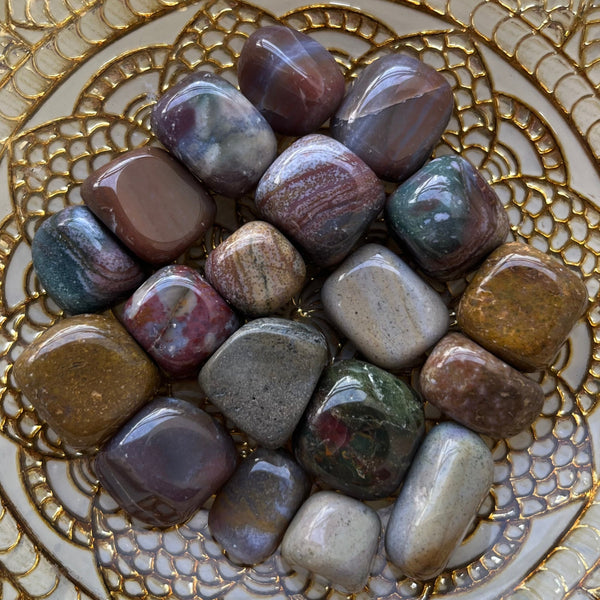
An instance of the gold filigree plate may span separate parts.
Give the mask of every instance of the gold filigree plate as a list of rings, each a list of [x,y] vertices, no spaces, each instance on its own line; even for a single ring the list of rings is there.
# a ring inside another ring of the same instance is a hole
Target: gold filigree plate
[[[41,422],[10,376],[13,359],[35,336],[61,315],[40,287],[31,268],[30,241],[41,219],[69,204],[80,203],[79,185],[92,170],[125,150],[156,143],[149,128],[149,113],[159,94],[192,69],[201,66],[235,81],[235,62],[248,35],[261,26],[280,22],[313,35],[333,52],[349,80],[378,56],[397,51],[414,55],[441,71],[454,86],[455,112],[437,152],[460,151],[481,170],[507,207],[514,237],[531,243],[573,268],[586,283],[591,303],[552,367],[539,376],[547,396],[542,415],[529,430],[494,445],[495,483],[476,523],[444,574],[429,583],[406,580],[387,562],[381,547],[368,586],[359,598],[453,598],[457,600],[588,600],[600,598],[600,413],[596,405],[600,389],[600,167],[600,6],[596,0],[366,0],[305,6],[299,0],[204,0],[0,0],[0,359],[2,376],[0,404],[0,597],[4,599],[183,599],[336,598],[338,593],[291,571],[277,555],[253,569],[231,565],[207,532],[205,509],[182,526],[165,531],[139,529],[98,486],[88,459],[72,452]],[[207,252],[234,228],[255,216],[251,197],[235,203],[221,199],[216,226],[181,259],[200,267]],[[325,331],[333,351],[345,356],[354,353],[326,324],[319,301],[320,280],[314,279],[284,312],[290,318],[308,320]],[[193,382],[169,384],[169,393],[198,399]],[[438,288],[451,304],[465,286],[460,282]],[[381,222],[369,231],[370,239],[390,243]],[[247,451],[247,440],[234,431],[241,452]],[[376,505],[384,521],[389,509],[384,501]]]

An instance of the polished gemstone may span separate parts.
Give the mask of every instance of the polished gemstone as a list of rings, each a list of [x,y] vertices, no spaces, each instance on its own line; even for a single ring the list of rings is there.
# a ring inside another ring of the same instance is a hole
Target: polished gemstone
[[[304,135],[315,131],[334,113],[342,99],[345,89],[345,81],[340,68],[331,54],[318,42],[307,35],[284,26],[269,26],[255,31],[246,41],[238,61],[238,80],[240,89],[259,110],[275,131],[288,135]]]
[[[573,326],[585,311],[588,301],[588,293],[581,279],[574,272],[550,256],[531,246],[516,241],[501,246],[491,254],[479,270],[461,298],[457,315],[458,323],[463,332],[491,352],[521,370],[531,371],[543,368],[549,365],[568,336]]]
[[[71,314],[102,311],[125,297],[143,281],[145,275],[141,265],[96,218],[85,206],[71,206],[47,218],[36,231],[32,244],[32,257],[34,269],[44,289],[62,309]]]
[[[234,333],[205,364],[200,373],[200,384],[209,399],[222,413],[263,446],[273,449],[281,446],[288,440],[301,417],[327,361],[328,353],[324,336],[308,325],[277,318],[263,318],[251,321]]]
[[[241,564],[255,564],[264,560],[273,553],[279,544],[291,519],[307,496],[310,489],[310,481],[302,469],[287,452],[260,448],[241,462],[234,474],[217,495],[210,510],[208,524],[213,537],[220,543],[231,561]]]
[[[494,466],[491,452],[478,435],[456,423],[445,422],[435,426],[428,434],[416,455],[399,496],[394,506],[386,532],[386,550],[391,561],[398,566],[404,576],[423,581],[434,578],[441,573],[446,566],[454,549],[460,544],[476,516],[479,507],[489,492],[493,481]]]
[[[98,170],[84,182],[81,192],[84,201],[100,220],[134,253],[148,263],[162,264],[172,261],[182,253],[212,225],[216,209],[214,201],[197,180],[178,162],[163,150],[156,148],[145,148],[125,153]]]
[[[129,332],[166,372],[173,376],[182,377],[196,374],[200,364],[214,352],[239,326],[239,319],[225,301],[196,270],[184,265],[169,265],[154,273],[129,299],[117,313],[119,318]]]
[[[276,226],[302,248],[310,259],[321,266],[330,266],[342,260],[352,248],[383,207],[385,200],[384,186],[363,161],[338,142],[323,135],[315,134],[301,138],[284,151],[271,166],[261,179],[256,192],[256,205],[262,217]]]
[[[234,471],[237,463],[237,453],[231,436],[213,417],[192,403],[177,398],[157,397],[129,420],[99,453],[94,462],[95,471],[101,484],[113,497],[119,506],[132,516],[150,525],[164,527],[183,523],[212,495],[224,484]]]
[[[532,424],[541,412],[544,400],[544,393],[540,385],[493,355],[460,333],[451,333],[444,337],[433,349],[420,374],[420,389],[425,398],[451,418],[473,430],[498,439],[513,436]]]
[[[322,299],[324,307],[332,323],[358,347],[359,351],[371,362],[386,369],[395,369],[411,365],[446,333],[449,325],[449,313],[440,296],[399,258],[391,250],[376,244],[367,244],[356,251],[327,279],[322,289]]]
[[[16,383],[40,416],[68,445],[78,450],[93,450],[113,433],[137,410],[151,398],[159,382],[157,369],[119,323],[114,318],[101,315],[78,315],[61,320],[43,333],[18,356],[13,370]]]
[[[170,88],[159,100],[152,114],[152,129],[164,146],[186,165],[195,176],[216,192],[235,198],[253,187],[276,156],[277,144],[275,136],[269,125],[254,106],[236,88],[219,76],[209,72],[197,71]]]
[[[434,147],[439,141],[452,113],[453,105],[452,89],[443,76],[425,63],[401,54],[392,54],[374,61],[366,67],[355,81],[331,122],[332,135],[365,161],[379,177],[394,181],[402,181],[419,169],[430,155]]]
[[[370,364],[354,360],[345,360],[332,365],[324,373],[294,437],[296,457],[306,470],[328,485],[348,495],[362,499],[370,499],[386,497],[396,492],[408,468],[424,432],[424,414],[422,402],[409,386],[394,376]]]
[[[378,515],[373,509],[359,501],[333,492],[323,491],[311,496],[302,506],[292,521],[283,539],[281,550],[284,560],[298,571],[307,571],[326,584],[331,584],[344,593],[360,592],[366,584],[377,548],[381,525]]]
[[[459,278],[475,267],[492,251],[506,240],[509,232],[509,221],[505,210],[498,197],[484,179],[467,160],[457,155],[436,157],[397,188],[388,200],[386,207],[386,220],[391,230],[408,250],[423,270],[433,277],[444,280]]]
[[[209,254],[205,267],[207,279],[226,300],[245,314],[256,316],[268,315],[284,305],[302,288],[306,274],[305,264],[300,254],[282,234],[270,224],[258,220],[247,223],[237,230]]]

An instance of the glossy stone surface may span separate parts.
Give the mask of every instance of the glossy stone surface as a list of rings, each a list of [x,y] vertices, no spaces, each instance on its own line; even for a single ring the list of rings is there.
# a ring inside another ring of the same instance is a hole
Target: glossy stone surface
[[[484,179],[467,160],[457,155],[436,157],[397,188],[386,203],[386,221],[391,230],[409,251],[423,270],[433,277],[443,280],[457,279],[479,264],[489,253],[506,240],[509,232],[509,221],[505,210],[498,197]]]
[[[98,170],[88,177],[81,188],[82,197],[89,208],[129,249],[142,259],[152,264],[164,264],[178,257],[212,225],[216,209],[213,199],[184,167],[166,152],[158,148],[143,148],[125,153]]]
[[[445,422],[435,426],[428,434],[416,455],[403,487],[393,509],[386,531],[386,549],[389,559],[398,566],[402,574],[420,581],[431,580],[443,571],[454,549],[460,544],[477,514],[477,510],[489,492],[492,484],[494,467],[491,452],[478,435],[456,423]]]
[[[311,496],[302,506],[290,524],[282,542],[281,551],[284,560],[300,572],[305,571],[312,573],[317,580],[327,584],[331,584],[340,591],[347,593],[360,592],[366,584],[378,544],[381,526],[377,513],[371,508],[359,501],[333,492],[323,491]]]
[[[449,325],[448,311],[440,296],[399,258],[391,250],[376,244],[367,244],[356,251],[330,275],[323,286],[321,294],[324,307],[332,323],[357,346],[359,350],[370,362],[387,369],[396,369],[410,365],[445,334]]]
[[[250,321],[229,338],[206,363],[200,372],[199,383],[209,399],[221,412],[260,444],[268,448],[276,448],[283,445],[291,435],[309,401],[328,356],[325,338],[313,328],[297,322],[274,318],[265,318]]]
[[[521,370],[531,371],[543,368],[550,364],[565,341],[574,325],[584,312],[588,303],[586,287],[573,271],[556,260],[533,247],[519,242],[511,242],[501,246],[488,257],[463,294],[457,313],[458,324],[465,334],[494,354]]]
[[[184,265],[169,265],[157,271],[133,294],[118,312],[118,317],[129,332],[167,373],[177,378],[196,374],[200,364],[218,348],[240,325],[238,318],[225,301],[196,270]]]
[[[382,178],[394,181],[402,181],[419,169],[430,155],[449,122],[453,107],[453,92],[445,78],[431,67],[413,58],[399,54],[391,54],[373,62],[365,68],[353,84],[331,122],[332,135],[359,156]]]
[[[239,196],[253,187],[276,156],[277,144],[273,131],[255,107],[234,87],[222,78],[210,72],[196,71],[169,89],[158,101],[152,115],[152,129],[164,146],[186,165],[195,176],[216,192],[233,197]]]
[[[345,257],[383,207],[385,200],[384,186],[363,161],[334,139],[318,134],[313,134],[297,140],[278,157],[261,179],[256,192],[255,202],[261,217],[272,223],[303,249],[311,260],[322,266],[329,266],[337,263]]]
[[[284,305],[301,290],[306,276],[306,267],[301,255],[287,239],[270,224],[258,221],[252,221],[243,225],[209,254],[205,265],[206,277],[218,292],[229,302],[245,314],[256,316],[268,315]]]
[[[208,524],[212,534],[226,552],[230,560],[239,564],[256,564],[266,559],[275,551],[281,540],[290,521],[310,491],[311,484],[305,473],[287,452],[270,450],[260,448],[241,462],[233,475],[217,495],[209,513]]]
[[[37,230],[32,241],[32,258],[35,271],[43,287],[56,303],[65,311],[72,314],[101,311],[124,298],[143,281],[145,275],[140,262],[128,253],[125,249],[85,206],[72,206],[64,209],[46,219]]]
[[[414,391],[398,378],[370,364],[354,360],[346,360],[334,364],[325,371],[294,437],[295,456],[306,470],[330,486],[356,498],[365,499],[383,498],[397,491],[423,435],[425,421],[422,403]]]
[[[95,459],[94,468],[101,484],[122,508],[132,516],[150,525],[165,527],[185,522],[213,494],[225,483],[235,469],[237,462],[237,453],[232,439],[226,430],[213,418],[194,404],[175,398],[157,397],[133,417],[101,450]]]
[[[245,43],[238,61],[238,80],[240,89],[259,110],[275,131],[288,135],[304,135],[315,131],[335,112],[343,97],[345,89],[345,81],[340,68],[331,54],[318,42],[307,35],[284,26],[269,26],[255,31]]]
[[[151,398],[159,382],[157,369],[124,329],[114,318],[101,315],[78,315],[61,320],[43,333],[23,351],[14,364],[13,372],[17,385],[35,408],[42,420],[55,430],[62,440],[77,450],[92,450],[104,441],[137,410]]]
[[[420,372],[420,389],[425,398],[451,418],[473,430],[497,438],[510,437],[529,427],[540,414],[544,401],[544,393],[540,385],[493,355],[460,333],[451,333],[444,337],[434,348]]]

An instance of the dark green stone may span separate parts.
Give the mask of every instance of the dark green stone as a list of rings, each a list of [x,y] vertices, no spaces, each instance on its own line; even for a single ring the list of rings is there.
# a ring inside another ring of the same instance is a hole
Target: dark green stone
[[[294,439],[296,457],[306,470],[328,485],[356,498],[372,499],[385,497],[397,491],[424,432],[424,416],[422,403],[416,393],[402,381],[383,370],[370,364],[354,360],[347,360],[335,364],[324,372]]]

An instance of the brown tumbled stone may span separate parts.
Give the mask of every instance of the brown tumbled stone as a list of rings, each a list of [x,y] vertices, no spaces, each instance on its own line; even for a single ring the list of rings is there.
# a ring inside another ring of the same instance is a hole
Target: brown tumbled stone
[[[488,350],[519,369],[526,371],[531,371],[546,367],[551,363],[576,322],[583,314],[587,305],[587,291],[582,281],[567,267],[534,247],[518,242],[511,242],[498,247],[483,264],[464,293],[459,306],[457,316],[458,324],[464,333]]]
[[[62,440],[77,450],[90,450],[102,443],[153,395],[159,380],[157,369],[140,348],[114,318],[102,315],[80,315],[62,320],[39,336],[14,362],[14,374],[17,384],[43,420],[55,430]]]

